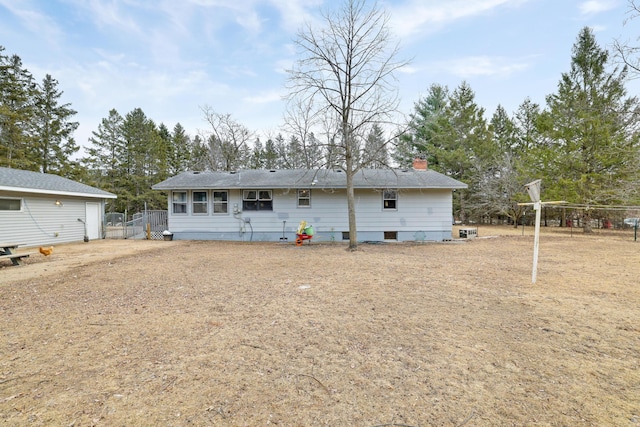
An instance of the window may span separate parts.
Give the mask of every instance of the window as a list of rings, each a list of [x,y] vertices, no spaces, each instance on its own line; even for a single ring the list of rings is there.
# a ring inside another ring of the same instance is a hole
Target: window
[[[192,214],[208,214],[208,196],[206,191],[192,191]]]
[[[0,211],[21,211],[21,199],[0,198]]]
[[[393,189],[385,189],[383,192],[383,209],[388,210],[396,210],[397,208],[397,190]]]
[[[187,192],[172,192],[172,209],[174,214],[187,214]]]
[[[384,240],[397,240],[397,231],[384,231]]]
[[[350,235],[349,232],[342,232],[342,240],[348,240],[350,239]]]
[[[225,191],[213,191],[213,214],[224,214],[228,213],[228,193],[225,189]]]
[[[311,190],[309,189],[299,189],[297,194],[298,200],[298,207],[310,207],[311,195]]]
[[[243,210],[247,211],[273,210],[272,191],[270,190],[243,190]]]

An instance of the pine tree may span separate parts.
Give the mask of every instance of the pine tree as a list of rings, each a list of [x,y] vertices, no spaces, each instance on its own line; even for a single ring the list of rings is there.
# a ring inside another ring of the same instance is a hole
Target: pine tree
[[[37,91],[37,86],[31,74],[23,66],[20,57],[16,55],[7,56],[3,54],[4,48],[0,45],[0,166],[4,166],[29,170],[37,170],[37,165],[29,155],[28,149],[33,137],[34,101]]]
[[[124,199],[120,198],[121,190],[125,188],[128,176],[125,166],[126,146],[122,127],[124,120],[117,110],[111,109],[107,118],[103,118],[96,131],[93,131],[89,141],[91,145],[86,148],[88,156],[82,159],[82,163],[88,168],[92,177],[92,184],[104,190],[117,194],[119,198],[109,202],[109,212],[123,212],[127,207]]]
[[[414,111],[410,116],[409,131],[401,137],[404,143],[404,150],[397,151],[396,158],[402,165],[407,166],[411,165],[415,157],[425,157],[431,166],[437,168],[438,159],[435,155],[436,142],[434,141],[434,137],[442,132],[440,127],[447,120],[444,116],[449,102],[449,92],[447,87],[437,84],[432,84],[429,88],[427,95],[414,104]]]
[[[276,144],[273,139],[269,138],[265,144],[263,157],[264,161],[264,168],[269,169],[275,169],[279,167],[278,160],[278,154]]]
[[[385,168],[389,167],[390,161],[387,140],[385,136],[384,131],[378,124],[374,124],[368,134],[366,138],[364,146],[362,163],[365,167],[372,168]]]
[[[491,150],[494,154],[493,158],[476,170],[475,179],[477,191],[475,195],[473,204],[478,216],[489,215],[503,215],[510,219],[515,228],[525,209],[517,203],[524,201],[523,187],[526,177],[522,175],[521,162],[526,153],[519,148],[515,124],[503,107],[499,105],[491,119],[490,130],[495,150]]]
[[[40,172],[47,173],[55,173],[66,176],[78,167],[78,163],[70,159],[79,150],[79,146],[75,142],[73,135],[79,124],[70,120],[77,112],[70,108],[70,103],[59,105],[63,92],[58,90],[58,82],[47,73],[35,97],[35,110],[32,142],[29,148],[32,161]]]
[[[195,156],[197,152],[197,148],[192,142],[183,126],[178,122],[174,127],[170,139],[170,149],[168,153],[168,171],[169,175],[175,175],[187,170],[198,170],[195,166]]]
[[[542,116],[543,132],[551,140],[544,157],[545,176],[552,178],[547,181],[547,197],[583,204],[602,204],[619,203],[624,196],[615,191],[622,182],[629,181],[637,169],[635,162],[638,158],[638,134],[635,128],[640,111],[638,101],[635,97],[628,97],[624,84],[627,76],[626,68],[609,70],[609,53],[598,45],[591,29],[586,27],[581,30],[573,47],[570,71],[562,74],[557,92],[547,97],[548,110]],[[591,231],[591,213],[585,209],[583,225],[585,233]]]
[[[456,191],[457,197],[454,201],[454,209],[461,221],[466,222],[468,213],[467,198],[478,195],[476,185],[478,180],[477,172],[489,167],[496,151],[489,133],[487,124],[484,118],[484,109],[478,106],[475,100],[475,94],[467,83],[463,81],[448,97],[446,107],[437,114],[425,116],[430,118],[419,130],[417,139],[421,151],[428,153],[430,167],[454,178],[469,184],[469,189]]]

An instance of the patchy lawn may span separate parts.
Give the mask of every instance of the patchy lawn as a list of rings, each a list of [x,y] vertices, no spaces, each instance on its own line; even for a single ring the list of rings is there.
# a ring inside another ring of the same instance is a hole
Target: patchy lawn
[[[164,426],[371,426],[390,425],[425,426],[549,426],[640,425],[640,242],[633,242],[633,234],[608,232],[585,236],[578,232],[545,232],[541,238],[537,284],[531,285],[532,230],[481,227],[478,240],[444,243],[362,245],[360,251],[348,252],[343,244],[313,243],[298,248],[294,244],[270,243],[101,241],[57,246],[52,257],[32,256],[23,267],[0,265],[0,422],[6,425],[57,426],[159,425]]]

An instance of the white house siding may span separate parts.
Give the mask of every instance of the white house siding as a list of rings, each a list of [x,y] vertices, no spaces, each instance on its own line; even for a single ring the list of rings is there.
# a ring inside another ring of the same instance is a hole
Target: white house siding
[[[0,211],[0,242],[13,242],[29,246],[53,245],[57,244],[82,241],[84,237],[84,226],[78,219],[86,220],[86,201],[95,203],[95,199],[86,199],[74,197],[69,197],[38,195],[28,193],[6,192],[0,192],[0,197],[13,198],[18,198],[22,200],[22,211]],[[55,205],[56,200],[60,201],[62,205]]]
[[[193,215],[191,205],[191,191],[188,192],[188,214],[173,214],[169,203],[169,228],[176,239],[213,240],[278,241],[283,235],[290,241],[295,240],[295,233],[301,220],[313,225],[316,234],[315,241],[342,241],[342,232],[348,232],[348,222],[346,190],[326,190],[312,187],[310,207],[297,207],[297,190],[273,190],[273,211],[248,211],[233,215],[235,204],[242,211],[242,190],[229,190],[228,214],[211,214],[211,203],[209,199],[209,213],[205,215]],[[450,189],[418,190],[398,190],[397,210],[383,210],[382,192],[370,189],[355,189],[358,241],[383,241],[385,231],[396,232],[398,241],[440,241],[451,239],[452,222],[451,215],[452,197]]]

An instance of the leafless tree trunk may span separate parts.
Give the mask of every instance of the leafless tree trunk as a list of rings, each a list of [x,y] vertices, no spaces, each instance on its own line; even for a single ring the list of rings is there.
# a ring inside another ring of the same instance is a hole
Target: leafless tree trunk
[[[357,234],[353,177],[362,166],[359,140],[363,138],[370,126],[389,122],[397,111],[398,104],[397,89],[394,85],[394,72],[407,63],[403,61],[397,61],[398,46],[392,46],[387,14],[373,6],[369,8],[366,0],[346,0],[339,12],[323,12],[323,27],[315,28],[308,24],[299,32],[296,44],[303,54],[289,73],[290,100],[313,106],[315,116],[329,115],[335,117],[335,123],[339,123],[340,150],[344,155],[343,163],[345,167],[349,224],[349,249],[357,249]],[[324,121],[330,124],[332,119]]]

